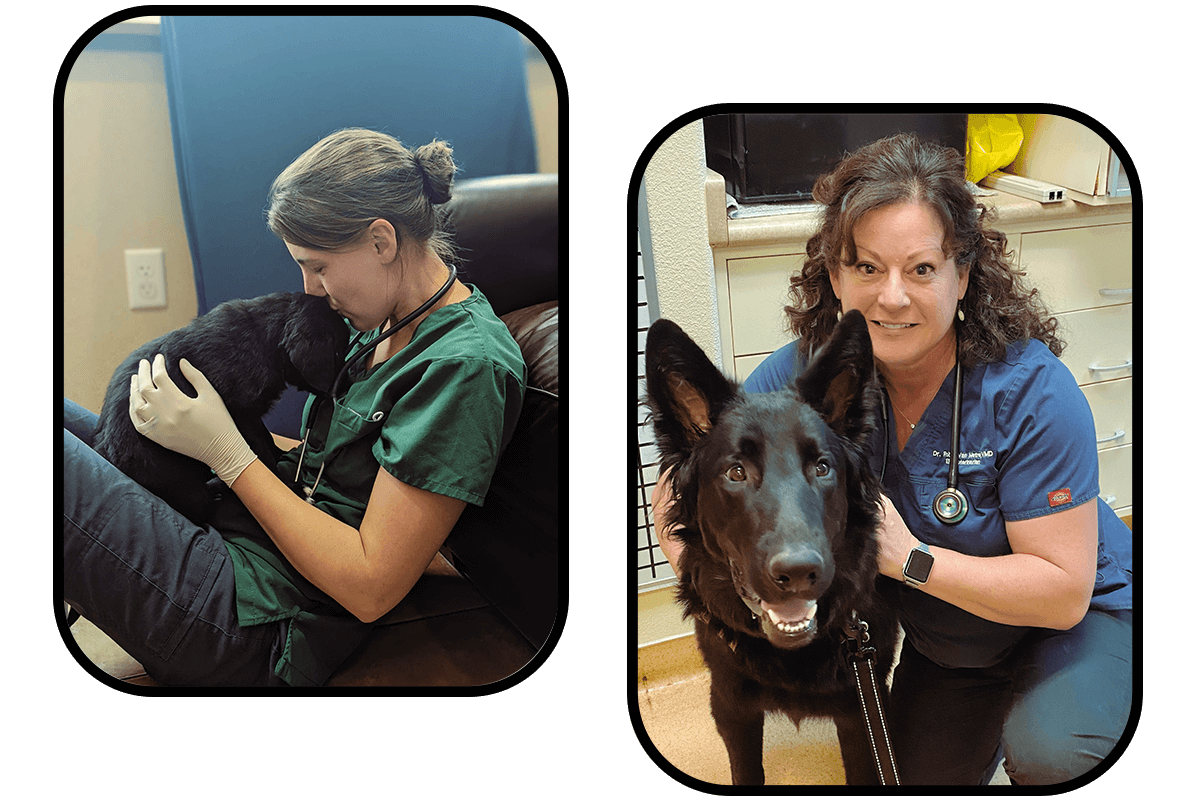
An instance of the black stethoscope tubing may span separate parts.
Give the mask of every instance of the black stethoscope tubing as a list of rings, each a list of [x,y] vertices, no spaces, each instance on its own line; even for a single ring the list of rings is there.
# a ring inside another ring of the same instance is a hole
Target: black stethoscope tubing
[[[449,274],[447,280],[437,291],[418,307],[364,346],[346,361],[336,377],[328,396],[336,402],[340,385],[352,366],[367,354],[371,352],[383,341],[397,333],[419,316],[427,311],[449,291],[457,277],[457,268],[452,264],[448,266]],[[306,428],[302,442],[294,482],[299,483],[300,475],[313,422],[316,418],[319,404],[324,400],[324,396],[318,396],[309,415],[309,424]],[[312,487],[304,487],[308,503],[314,503],[313,494],[322,477],[326,461],[323,459]]]
[[[969,503],[964,493],[958,489],[958,468],[960,445],[962,406],[962,389],[963,379],[961,363],[956,363],[954,404],[952,414],[952,423],[950,461],[947,487],[936,496],[933,503],[933,510],[936,517],[945,524],[952,525],[961,522],[967,514]]]
[[[953,525],[962,521],[968,513],[969,503],[964,493],[958,489],[958,468],[962,414],[962,396],[963,376],[960,362],[955,365],[955,386],[952,419],[951,444],[949,458],[950,462],[947,487],[936,495],[933,502],[933,511],[936,518],[944,524]],[[880,474],[880,482],[882,483],[889,455],[889,446],[891,435],[889,430],[887,405],[890,400],[886,398],[883,404],[884,426],[884,434],[883,464]]]
[[[429,298],[417,308],[363,347],[346,361],[335,379],[329,395],[336,399],[341,381],[348,372],[352,365],[374,349],[379,343],[395,334],[425,312],[448,292],[457,277],[457,271],[455,265],[448,265],[449,275],[445,283]]]

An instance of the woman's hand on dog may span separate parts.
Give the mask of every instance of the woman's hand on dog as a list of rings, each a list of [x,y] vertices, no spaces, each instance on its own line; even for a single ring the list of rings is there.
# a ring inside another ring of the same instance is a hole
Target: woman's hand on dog
[[[896,580],[904,580],[903,568],[911,550],[919,544],[919,540],[912,534],[893,503],[885,495],[881,495],[881,506],[883,510],[882,520],[877,532],[879,551],[879,572]]]
[[[668,534],[675,528],[668,528],[665,521],[667,512],[675,501],[669,478],[670,470],[664,470],[657,480],[651,496],[651,508],[656,536],[660,548],[675,572],[679,573],[678,561],[683,547],[682,543]]]
[[[180,370],[197,391],[198,397],[189,397],[176,386],[168,374],[164,355],[158,353],[152,363],[144,359],[140,361],[138,371],[131,379],[129,411],[130,419],[138,432],[162,446],[205,463],[229,486],[256,457],[237,428],[217,391],[201,372],[184,359],[179,362]]]

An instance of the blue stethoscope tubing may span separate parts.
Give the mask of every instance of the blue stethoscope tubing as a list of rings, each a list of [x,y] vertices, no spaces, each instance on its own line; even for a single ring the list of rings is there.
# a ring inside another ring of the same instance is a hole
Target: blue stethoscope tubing
[[[964,493],[958,489],[958,468],[962,412],[962,396],[963,378],[961,362],[957,362],[955,368],[955,386],[953,406],[949,472],[947,482],[947,487],[936,495],[933,502],[933,513],[940,522],[949,525],[959,524],[965,517],[969,509],[969,503]],[[887,404],[890,400],[885,400],[883,407],[885,436],[884,441],[883,464],[880,475],[881,484],[886,470],[889,440]]]
[[[336,377],[328,396],[336,402],[340,385],[352,366],[367,354],[373,351],[383,341],[397,333],[419,316],[427,311],[449,291],[457,277],[457,270],[454,264],[448,265],[449,275],[445,282],[437,291],[418,307],[364,346],[346,361]],[[324,396],[318,396],[309,415],[309,423],[305,430],[297,465],[294,482],[299,484],[300,474],[312,425],[316,418],[319,404],[324,400]],[[323,458],[312,487],[304,487],[307,502],[314,504],[313,494],[321,479],[325,466]]]

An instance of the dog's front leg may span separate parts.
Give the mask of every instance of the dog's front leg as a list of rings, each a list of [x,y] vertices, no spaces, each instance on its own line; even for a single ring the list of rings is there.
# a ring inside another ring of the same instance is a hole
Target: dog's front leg
[[[847,785],[879,785],[879,780],[875,757],[885,757],[874,752],[871,746],[867,729],[861,713],[850,713],[835,718],[836,727]]]
[[[763,744],[764,712],[747,697],[732,688],[741,682],[739,678],[732,676],[721,686],[715,674],[710,699],[712,713],[719,733],[724,741],[729,757],[733,785],[763,785],[765,780],[762,762]]]

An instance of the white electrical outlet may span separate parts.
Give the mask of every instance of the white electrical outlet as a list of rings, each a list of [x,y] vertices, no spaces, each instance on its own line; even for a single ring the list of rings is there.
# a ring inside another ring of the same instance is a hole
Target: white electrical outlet
[[[129,308],[134,309],[166,307],[165,267],[162,248],[134,249],[125,251],[129,300]]]

